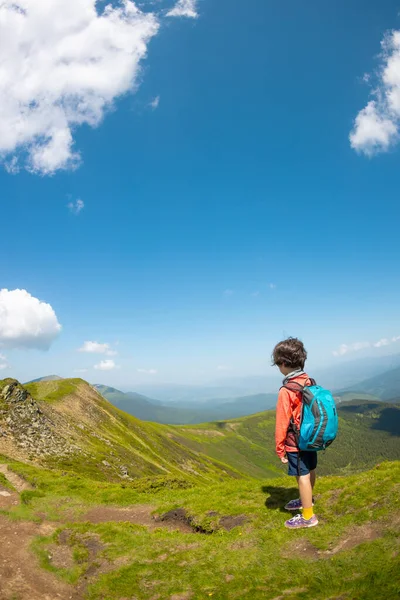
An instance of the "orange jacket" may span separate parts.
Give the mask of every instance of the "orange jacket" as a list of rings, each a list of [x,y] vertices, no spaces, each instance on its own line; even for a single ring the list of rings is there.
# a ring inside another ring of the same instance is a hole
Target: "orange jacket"
[[[287,431],[292,418],[298,429],[300,425],[301,409],[301,394],[285,388],[280,388],[276,410],[276,427],[275,432],[276,450],[277,454],[280,458],[284,457],[286,452],[298,452],[294,435]],[[308,374],[302,374],[288,380],[294,382],[305,385],[309,378]]]

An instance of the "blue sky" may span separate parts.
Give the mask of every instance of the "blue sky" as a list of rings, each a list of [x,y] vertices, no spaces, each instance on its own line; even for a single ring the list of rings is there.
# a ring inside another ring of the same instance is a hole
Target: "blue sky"
[[[2,215],[0,289],[23,290],[51,306],[61,327],[48,344],[26,342],[29,331],[7,338],[4,323],[11,313],[0,307],[0,348],[5,374],[24,380],[54,372],[66,377],[81,374],[91,381],[127,386],[146,381],[203,382],[226,376],[268,373],[271,347],[285,335],[299,335],[306,343],[313,366],[370,354],[387,345],[387,353],[400,352],[400,337],[399,149],[396,145],[396,115],[381,103],[367,114],[362,112],[374,96],[373,89],[385,90],[381,71],[398,50],[390,48],[383,57],[381,43],[388,31],[400,29],[399,1],[278,2],[250,0],[244,4],[230,0],[204,0],[194,3],[198,17],[165,15],[174,2],[140,3],[146,15],[155,10],[154,22],[146,21],[146,53],[138,66],[126,66],[135,81],[135,91],[103,88],[99,96],[112,95],[113,109],[105,108],[94,128],[85,117],[71,126],[73,147],[81,159],[62,164],[64,146],[50,146],[50,155],[37,151],[44,133],[4,150],[0,179]],[[98,343],[97,352],[77,352],[87,341]],[[12,296],[5,297],[9,311],[18,310]],[[110,82],[113,71],[100,73]],[[25,320],[23,312],[17,313],[18,324]],[[354,130],[357,114],[361,120]]]

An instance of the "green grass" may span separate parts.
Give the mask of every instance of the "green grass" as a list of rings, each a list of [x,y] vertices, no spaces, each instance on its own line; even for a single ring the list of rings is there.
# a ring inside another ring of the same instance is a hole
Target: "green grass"
[[[24,387],[35,400],[44,401],[50,403],[56,402],[75,392],[76,390],[76,386],[83,383],[83,379],[72,379],[47,381],[25,384]]]
[[[44,497],[31,498],[30,509],[34,512],[66,498],[73,499],[87,509],[93,502],[119,505],[152,504],[158,514],[182,506],[198,525],[209,531],[211,535],[183,533],[160,528],[150,533],[146,528],[130,523],[110,523],[96,524],[71,522],[60,528],[68,531],[73,566],[65,569],[55,568],[48,558],[51,548],[60,543],[60,530],[53,537],[37,539],[34,548],[41,560],[42,565],[67,581],[74,583],[83,578],[94,565],[107,565],[109,572],[102,574],[101,569],[89,583],[86,596],[87,600],[117,600],[134,597],[143,600],[189,593],[194,600],[213,596],[219,600],[239,598],[271,600],[282,595],[286,598],[322,600],[338,598],[353,600],[397,599],[400,588],[400,534],[397,521],[400,485],[400,463],[383,463],[370,472],[344,477],[323,477],[318,480],[316,509],[321,525],[310,530],[288,531],[282,525],[288,514],[282,511],[282,505],[296,493],[291,479],[228,481],[218,485],[176,489],[161,487],[157,490],[117,489],[111,484],[96,484],[89,496],[90,482],[80,481],[73,496],[70,481],[48,472],[43,480],[40,472],[36,475],[39,488],[44,491]],[[246,515],[249,522],[228,532],[219,527],[220,516]],[[99,540],[100,551],[89,560],[84,541],[92,538]],[[328,553],[346,539],[354,538],[354,547],[332,554]],[[218,512],[219,516],[209,516],[210,511]]]
[[[14,491],[14,489],[5,476],[1,473],[0,474],[0,486],[7,489],[11,491]]]
[[[43,461],[49,467],[95,479],[116,482],[121,481],[119,468],[125,465],[131,478],[156,477],[167,477],[204,484],[231,478],[264,478],[279,477],[285,474],[285,469],[276,458],[274,438],[275,412],[269,411],[233,420],[186,426],[171,426],[141,421],[117,409],[98,394],[94,389],[81,379],[38,382],[24,386],[42,406],[42,411],[56,411],[60,418],[57,422],[64,424],[66,435],[70,438],[73,431],[74,442],[82,451],[68,456],[47,458]],[[323,474],[346,472],[350,473],[371,467],[379,460],[400,459],[400,447],[397,436],[384,425],[380,428],[386,408],[383,403],[375,412],[381,411],[381,418],[372,412],[358,416],[339,407],[340,425],[338,438],[325,454],[321,453],[319,457],[319,471]],[[400,408],[393,404],[391,410],[400,412]],[[386,414],[386,422],[391,420]]]

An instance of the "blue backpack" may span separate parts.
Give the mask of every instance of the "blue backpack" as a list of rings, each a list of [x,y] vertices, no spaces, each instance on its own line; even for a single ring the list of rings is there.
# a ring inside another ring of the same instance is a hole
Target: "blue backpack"
[[[299,431],[292,421],[290,426],[294,432],[297,444],[300,451],[318,451],[323,450],[327,447],[335,440],[338,430],[338,416],[335,402],[331,392],[317,385],[314,379],[310,379],[311,386],[303,386],[295,381],[286,383],[283,387],[300,394],[302,398],[302,404],[300,422],[300,427]]]

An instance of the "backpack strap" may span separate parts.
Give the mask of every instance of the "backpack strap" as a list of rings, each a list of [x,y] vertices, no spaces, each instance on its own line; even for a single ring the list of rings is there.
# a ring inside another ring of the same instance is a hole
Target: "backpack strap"
[[[308,382],[308,381],[311,383],[307,384],[307,383],[303,385],[295,381],[289,381],[281,386],[281,389],[284,388],[297,393],[303,393],[304,388],[306,387],[313,386],[317,386],[316,382],[313,378],[309,378],[305,381]]]
[[[280,389],[285,388],[291,391],[298,393],[302,393],[304,389],[305,386],[304,386],[297,382],[293,381],[294,382],[289,381],[288,383],[282,385]]]

